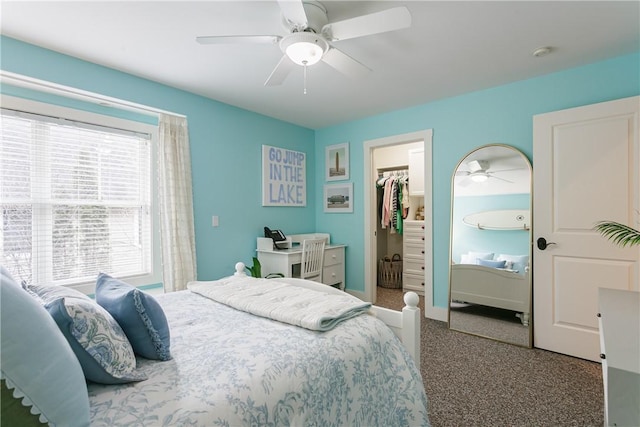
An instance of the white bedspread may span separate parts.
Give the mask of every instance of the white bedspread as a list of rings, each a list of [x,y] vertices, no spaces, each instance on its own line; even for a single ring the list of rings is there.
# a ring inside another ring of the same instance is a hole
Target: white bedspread
[[[191,291],[239,310],[260,316],[312,330],[321,331],[330,330],[343,321],[368,311],[371,305],[345,293],[339,295],[306,289],[280,282],[275,279],[261,279],[245,276],[233,276],[214,281],[190,282],[187,287]]]
[[[376,426],[428,426],[427,401],[423,384],[417,367],[399,340],[384,323],[372,315],[364,314],[340,323],[330,331],[317,332],[245,313],[188,291],[182,291],[157,296],[170,324],[172,360],[158,361],[138,358],[138,369],[150,379],[129,384],[112,385],[88,384],[92,427],[144,427],[327,426],[371,427]]]

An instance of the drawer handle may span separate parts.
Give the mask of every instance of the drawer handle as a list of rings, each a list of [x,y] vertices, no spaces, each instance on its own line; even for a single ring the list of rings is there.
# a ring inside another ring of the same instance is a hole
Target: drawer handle
[[[421,229],[423,229],[424,231],[425,227],[424,224],[423,226],[422,224]]]
[[[424,241],[425,240],[424,236],[420,238],[422,239],[420,240]]]
[[[423,266],[420,267],[422,268],[420,269],[425,270],[425,267]]]
[[[421,254],[424,254],[426,252],[423,250],[422,249]]]

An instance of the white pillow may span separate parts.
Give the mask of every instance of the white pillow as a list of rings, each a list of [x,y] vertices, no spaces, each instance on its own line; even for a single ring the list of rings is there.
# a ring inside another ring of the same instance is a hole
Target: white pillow
[[[476,258],[474,259],[492,260],[494,256],[494,253],[484,252],[478,252],[470,251],[469,254],[470,256]]]
[[[489,260],[493,259],[494,253],[482,252],[475,252],[471,251],[467,254],[461,254],[461,259],[460,264],[477,264],[477,259]]]

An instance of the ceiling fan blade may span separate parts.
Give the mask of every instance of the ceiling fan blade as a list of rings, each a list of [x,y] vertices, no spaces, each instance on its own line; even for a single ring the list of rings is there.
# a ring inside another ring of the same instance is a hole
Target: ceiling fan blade
[[[332,41],[343,40],[407,28],[411,25],[411,15],[409,11],[406,7],[402,6],[353,18],[327,24],[322,29],[322,34]]]
[[[323,55],[322,60],[323,61],[338,71],[352,78],[360,78],[372,71],[367,67],[338,49],[332,47]]]
[[[302,0],[278,0],[279,5],[283,15],[286,20],[290,23],[298,30],[304,30],[308,25],[308,20],[304,8]]]
[[[512,184],[515,182],[493,175],[489,175],[489,178],[493,178],[501,180],[508,183],[512,183]]]
[[[281,38],[281,36],[265,35],[238,35],[236,36],[202,36],[196,37],[196,41],[201,44],[277,44]]]
[[[296,65],[287,55],[283,55],[283,56],[263,85],[267,86],[276,86],[281,84]]]

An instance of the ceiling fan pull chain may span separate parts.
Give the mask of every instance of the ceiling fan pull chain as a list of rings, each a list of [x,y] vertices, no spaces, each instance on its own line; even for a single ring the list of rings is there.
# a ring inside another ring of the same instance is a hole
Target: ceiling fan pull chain
[[[306,89],[307,83],[307,61],[303,61],[303,73],[304,79],[303,86],[304,84],[303,93],[305,96],[307,93],[307,87]]]

